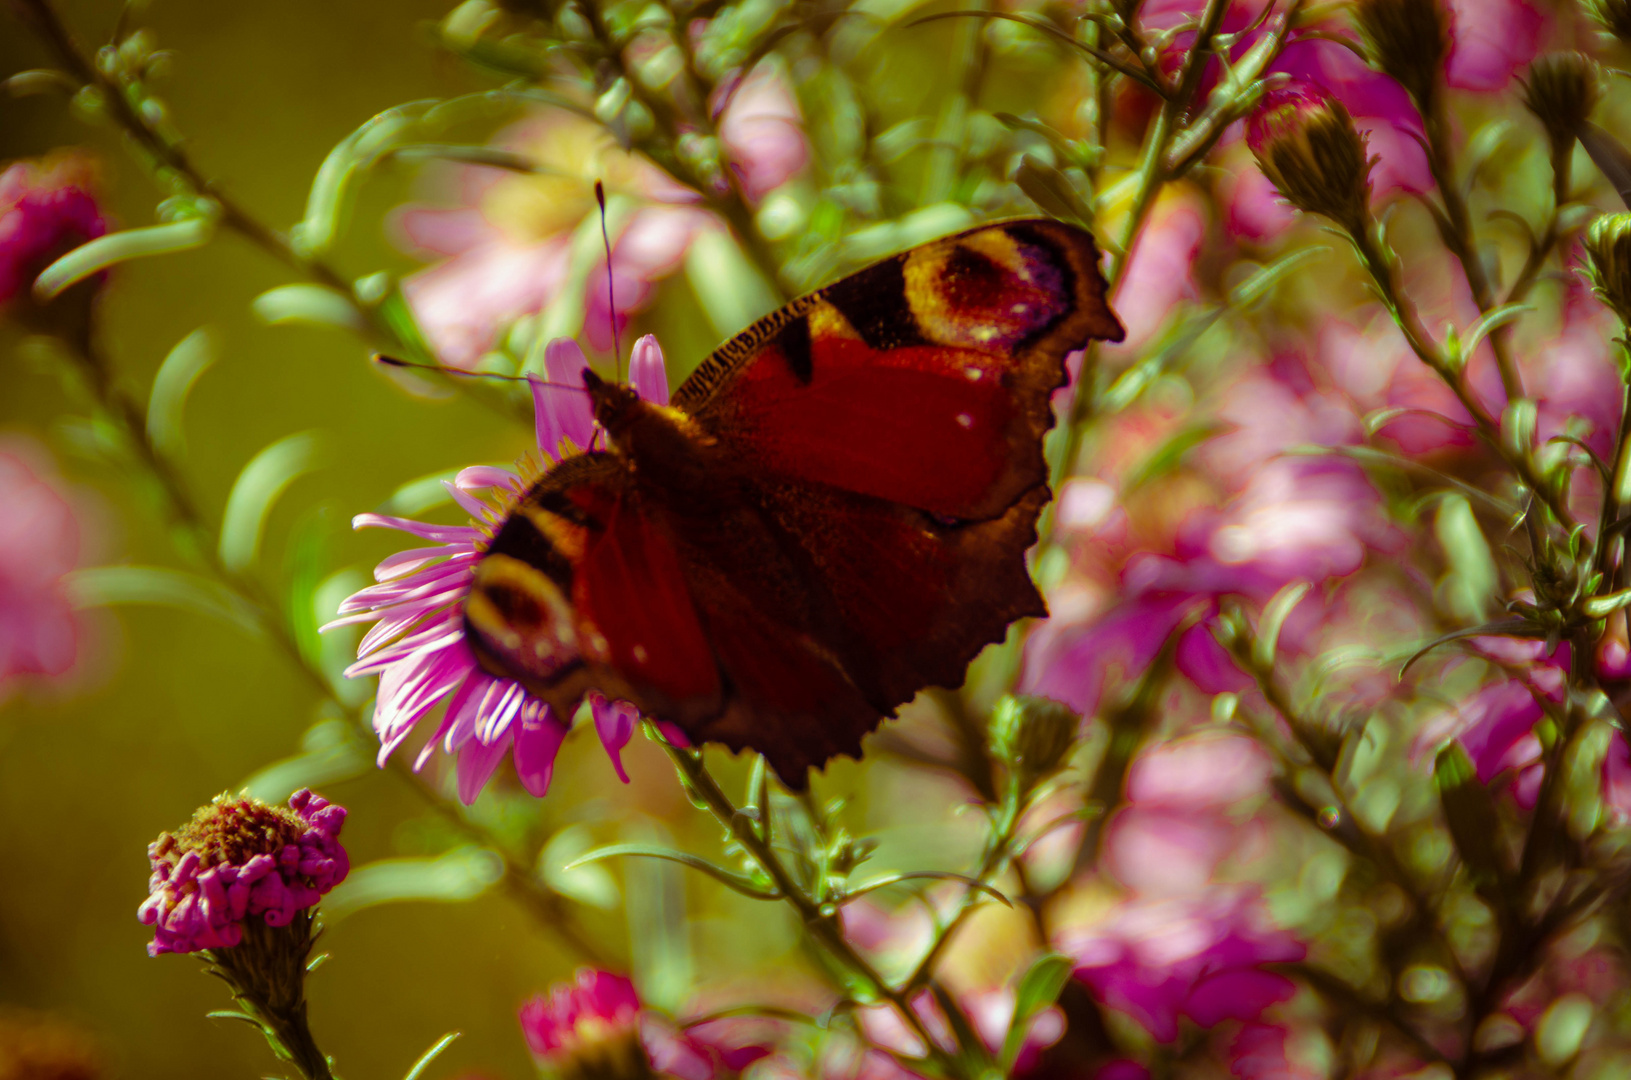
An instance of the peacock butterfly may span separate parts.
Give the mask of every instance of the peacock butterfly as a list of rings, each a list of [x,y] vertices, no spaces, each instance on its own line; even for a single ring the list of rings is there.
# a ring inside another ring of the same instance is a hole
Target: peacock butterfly
[[[809,771],[839,754],[859,755],[861,738],[926,686],[959,686],[971,659],[1019,618],[1047,614],[1024,561],[1049,492],[1041,441],[1054,422],[1050,397],[1066,380],[1065,356],[1091,339],[1121,340],[1091,234],[1077,228],[1040,218],[978,227],[898,254],[795,301],[752,325],[704,360],[664,407],[641,399],[633,389],[582,373],[606,447],[565,458],[534,483],[495,533],[464,604],[465,636],[484,670],[517,681],[567,717],[591,690],[633,702],[645,715],[676,725],[692,740],[760,751],[786,784],[802,791]]]

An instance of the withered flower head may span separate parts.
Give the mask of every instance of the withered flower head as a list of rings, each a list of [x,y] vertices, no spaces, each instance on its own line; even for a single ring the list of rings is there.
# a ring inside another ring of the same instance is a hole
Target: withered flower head
[[[992,749],[1008,767],[1018,773],[1024,786],[1028,788],[1067,765],[1080,728],[1081,718],[1066,705],[1045,698],[1021,696],[1004,699],[993,715],[991,733]]]
[[[1372,65],[1392,77],[1404,87],[1424,114],[1429,114],[1450,47],[1449,16],[1440,0],[1358,0],[1354,5],[1354,17]]]
[[[1366,154],[1366,141],[1342,104],[1311,85],[1294,85],[1268,93],[1248,123],[1248,144],[1264,173],[1287,201],[1300,210],[1328,217],[1352,233],[1363,229],[1368,219],[1371,159]]]
[[[1531,64],[1525,84],[1525,106],[1542,121],[1555,150],[1565,151],[1571,149],[1578,132],[1588,119],[1601,95],[1599,71],[1594,61],[1579,52],[1558,52],[1539,57]]]
[[[1631,326],[1631,213],[1603,214],[1593,221],[1586,233],[1584,245],[1588,260],[1587,272],[1597,296],[1617,314],[1626,325]]]

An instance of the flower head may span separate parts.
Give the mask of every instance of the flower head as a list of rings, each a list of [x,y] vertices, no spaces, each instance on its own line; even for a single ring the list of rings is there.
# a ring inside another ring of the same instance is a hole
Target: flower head
[[[1350,231],[1363,229],[1368,216],[1371,160],[1367,155],[1366,142],[1343,104],[1312,85],[1295,85],[1268,93],[1248,124],[1248,143],[1263,172],[1288,201],[1302,211],[1324,215]]]
[[[0,698],[17,676],[62,674],[73,664],[77,651],[77,630],[62,579],[76,565],[80,530],[72,508],[61,492],[34,470],[22,455],[0,450],[0,535]]]
[[[683,1080],[713,1080],[716,1076],[734,1074],[771,1052],[762,1040],[762,1026],[718,1019],[678,1030],[671,1021],[644,1006],[632,982],[627,977],[585,968],[570,982],[561,983],[525,1003],[518,1014],[524,1036],[537,1062],[560,1080],[642,1080],[660,1075]]]
[[[470,518],[467,525],[436,525],[370,513],[356,516],[353,527],[393,527],[430,543],[386,558],[375,570],[376,583],[345,600],[335,624],[374,622],[359,644],[358,661],[346,670],[350,677],[380,677],[373,722],[381,741],[380,763],[406,741],[418,722],[443,702],[447,704],[440,724],[413,766],[421,769],[438,748],[457,757],[458,792],[465,803],[472,803],[508,753],[524,788],[542,797],[551,783],[555,758],[573,718],[560,716],[517,681],[484,671],[466,638],[466,603],[478,564],[515,506],[551,462],[588,447],[595,429],[586,395],[573,390],[588,361],[574,341],[558,339],[545,350],[549,383],[532,382],[538,454],[525,457],[514,470],[483,466],[464,469],[445,487]],[[631,705],[590,693],[589,700],[599,735],[625,783],[619,753],[632,737],[638,715]],[[649,335],[635,345],[631,373],[635,388],[645,400],[666,402],[668,390],[661,349]]]
[[[80,155],[61,154],[37,160],[16,162],[0,174],[0,309],[16,304],[31,305],[30,291],[37,275],[56,258],[107,231],[107,223],[93,194],[93,171],[88,159]]]
[[[650,1060],[640,1038],[641,1002],[630,979],[602,971],[582,969],[573,982],[558,984],[547,994],[530,999],[520,1010],[520,1024],[529,1047],[539,1062],[564,1080],[630,1080],[653,1075]]]
[[[152,872],[149,898],[139,908],[139,918],[156,932],[148,950],[151,955],[230,949],[244,940],[247,921],[256,920],[271,928],[286,927],[347,876],[350,861],[338,838],[347,812],[304,789],[290,797],[288,810],[253,799],[223,794],[196,812],[191,820],[174,833],[165,832],[148,848]]]
[[[1556,153],[1571,153],[1578,132],[1588,119],[1601,94],[1600,79],[1596,64],[1588,57],[1578,52],[1559,52],[1540,57],[1531,64],[1526,84],[1525,105],[1543,122]]]

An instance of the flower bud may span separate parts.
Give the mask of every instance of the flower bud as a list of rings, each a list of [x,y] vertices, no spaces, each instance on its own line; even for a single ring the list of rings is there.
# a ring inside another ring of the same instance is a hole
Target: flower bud
[[[1371,159],[1366,155],[1366,141],[1342,104],[1310,85],[1295,85],[1268,93],[1248,123],[1248,144],[1263,172],[1287,201],[1302,211],[1326,216],[1351,232],[1362,231],[1368,219]]]
[[[1595,219],[1587,230],[1584,242],[1588,263],[1588,275],[1598,297],[1619,316],[1626,325],[1631,326],[1631,213],[1603,214]]]
[[[1590,14],[1605,30],[1621,40],[1631,42],[1631,0],[1586,0],[1586,5]]]
[[[193,819],[174,833],[164,833],[148,848],[151,866],[150,895],[138,911],[141,922],[155,928],[149,954],[229,949],[243,942],[246,931],[259,926],[278,928],[289,926],[349,873],[349,859],[338,839],[346,811],[303,789],[290,797],[288,810],[253,799],[223,794],[194,814]]]
[[[1005,698],[994,712],[991,734],[992,749],[996,756],[1019,775],[1023,787],[1029,788],[1066,765],[1080,727],[1080,717],[1068,707],[1058,702],[1044,698],[1022,696]]]
[[[1578,132],[1588,119],[1600,98],[1601,90],[1597,66],[1589,57],[1577,52],[1558,52],[1539,57],[1531,64],[1525,84],[1525,105],[1544,125],[1555,150],[1566,152],[1572,148]]]
[[[1441,0],[1358,0],[1354,5],[1354,16],[1372,66],[1391,76],[1403,86],[1424,114],[1430,114],[1439,80],[1450,48],[1449,18]]]
[[[538,1062],[559,1080],[650,1080],[656,1075],[640,1034],[641,1003],[630,979],[587,968],[579,971],[574,982],[555,985],[548,995],[540,995],[527,1002],[520,1011],[520,1023],[527,1042]]]

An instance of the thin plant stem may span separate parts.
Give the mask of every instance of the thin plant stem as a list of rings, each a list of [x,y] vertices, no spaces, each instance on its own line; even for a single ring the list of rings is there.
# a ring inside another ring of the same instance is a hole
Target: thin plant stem
[[[892,1004],[940,1070],[960,1080],[972,1080],[940,1046],[911,1005],[908,994],[892,986],[844,936],[838,924],[835,910],[825,907],[805,891],[769,841],[768,806],[758,808],[767,825],[763,834],[755,827],[756,821],[737,807],[708,770],[701,753],[659,740],[693,793],[700,798],[717,822],[756,862],[800,918],[808,934],[849,973],[865,985],[870,992]]]

